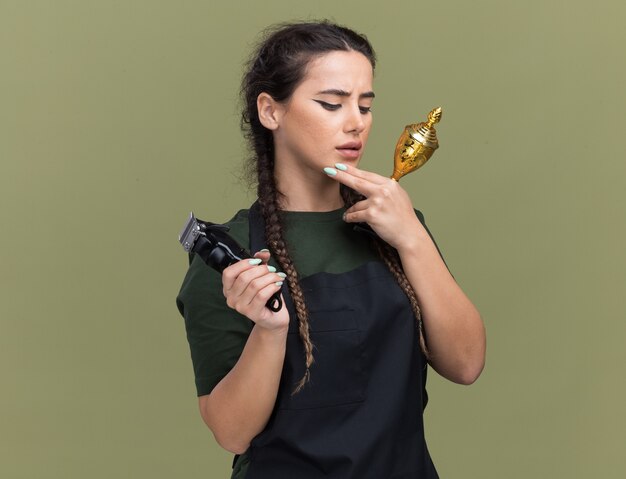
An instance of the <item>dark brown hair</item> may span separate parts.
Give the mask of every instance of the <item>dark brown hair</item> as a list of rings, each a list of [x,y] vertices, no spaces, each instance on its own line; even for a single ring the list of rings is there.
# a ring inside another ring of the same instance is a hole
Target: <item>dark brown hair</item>
[[[281,194],[276,187],[274,172],[274,149],[272,132],[260,123],[257,107],[257,98],[263,91],[279,102],[287,101],[306,74],[306,68],[310,61],[316,57],[334,51],[355,51],[363,54],[375,69],[376,58],[372,47],[366,37],[347,28],[325,21],[320,22],[283,24],[268,31],[252,55],[242,81],[241,92],[243,103],[241,122],[242,130],[254,153],[249,165],[249,177],[256,182],[258,200],[265,223],[265,238],[272,255],[286,274],[286,278],[299,321],[299,333],[305,352],[306,373],[295,388],[294,393],[299,391],[309,379],[311,366],[313,362],[313,347],[309,332],[308,313],[304,296],[284,236],[284,227],[280,213]],[[408,297],[418,322],[421,349],[426,354],[425,344],[420,312],[416,296],[403,271],[396,251],[382,240],[374,240],[380,255]],[[349,207],[364,197],[341,184],[341,192],[345,205]]]

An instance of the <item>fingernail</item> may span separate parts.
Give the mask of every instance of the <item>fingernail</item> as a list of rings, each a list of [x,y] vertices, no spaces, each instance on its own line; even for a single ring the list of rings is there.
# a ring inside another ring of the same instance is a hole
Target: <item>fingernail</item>
[[[269,252],[269,249],[262,249],[258,252]]]
[[[324,171],[327,175],[331,176],[335,176],[337,173],[337,172],[334,168],[326,167],[325,169],[324,167]]]
[[[287,274],[286,276],[286,273],[282,272],[278,272],[280,273],[276,273],[282,278],[286,278]]]
[[[261,259],[257,258],[255,259],[251,259],[249,260],[249,264],[254,265],[259,265],[262,261]]]
[[[338,169],[342,171],[346,171],[348,169],[347,166],[342,163],[336,163],[335,166]]]
[[[276,272],[276,268],[272,266],[268,265],[267,267],[269,271],[269,272],[274,273]]]
[[[282,286],[283,284],[283,282],[281,281],[277,282],[274,284],[277,286]]]

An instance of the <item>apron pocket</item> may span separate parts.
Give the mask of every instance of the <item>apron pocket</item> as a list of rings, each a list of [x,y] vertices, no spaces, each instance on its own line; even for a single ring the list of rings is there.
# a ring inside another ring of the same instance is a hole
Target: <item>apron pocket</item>
[[[310,380],[298,393],[292,394],[298,381],[303,377],[305,370],[305,360],[304,349],[297,330],[297,324],[291,324],[287,340],[287,349],[277,401],[277,409],[308,409],[362,402],[365,398],[366,376],[362,366],[363,350],[362,336],[354,310],[345,309],[330,311],[309,311],[310,337],[314,346],[313,350],[314,362],[310,370]]]

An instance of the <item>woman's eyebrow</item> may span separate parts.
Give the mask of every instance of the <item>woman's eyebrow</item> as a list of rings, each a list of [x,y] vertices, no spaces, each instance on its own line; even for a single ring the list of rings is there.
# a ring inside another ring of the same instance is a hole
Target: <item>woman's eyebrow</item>
[[[343,97],[348,97],[352,94],[351,93],[344,90],[338,89],[329,89],[318,92],[317,94],[328,94]],[[375,98],[375,95],[373,91],[369,91],[359,95],[359,98]]]

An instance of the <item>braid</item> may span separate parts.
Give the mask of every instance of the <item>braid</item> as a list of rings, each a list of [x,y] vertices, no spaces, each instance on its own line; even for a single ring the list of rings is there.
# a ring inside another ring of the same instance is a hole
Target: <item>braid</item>
[[[279,204],[279,192],[276,187],[273,171],[274,163],[271,155],[259,155],[258,168],[258,198],[265,224],[265,236],[272,255],[286,274],[290,293],[295,307],[299,323],[299,335],[304,345],[306,370],[304,375],[298,383],[292,394],[299,392],[310,379],[310,368],[314,362],[312,342],[310,338],[309,323],[309,316],[302,289],[299,283],[298,274],[289,253],[288,248],[283,236],[283,225],[281,220]]]
[[[402,268],[401,263],[398,257],[396,250],[384,241],[377,239],[374,241],[380,256],[383,260],[408,298],[416,318],[419,335],[419,339],[420,349],[428,360],[429,354],[426,346],[420,307],[418,303],[416,294],[408,280]]]
[[[372,240],[375,247],[379,255],[395,278],[397,282],[408,298],[414,313],[417,323],[420,348],[427,359],[430,357],[426,344],[422,318],[420,309],[416,294],[404,272],[396,250],[387,243],[378,238]],[[341,194],[347,209],[355,203],[364,199],[364,196],[341,184]]]
[[[248,61],[241,85],[241,127],[251,149],[250,161],[244,171],[251,184],[257,183],[258,200],[265,223],[265,238],[273,256],[286,274],[286,278],[299,321],[299,334],[304,347],[306,370],[304,376],[298,383],[293,393],[299,392],[310,379],[310,369],[314,361],[312,344],[309,332],[309,317],[295,267],[283,236],[284,230],[281,214],[280,202],[283,196],[277,188],[274,176],[274,157],[273,132],[265,127],[260,121],[257,103],[260,93],[269,94],[276,102],[283,103],[288,101],[305,76],[307,68],[312,60],[330,52],[343,51],[359,52],[367,58],[374,70],[376,62],[374,50],[366,37],[348,28],[326,21],[278,25],[267,32]]]

